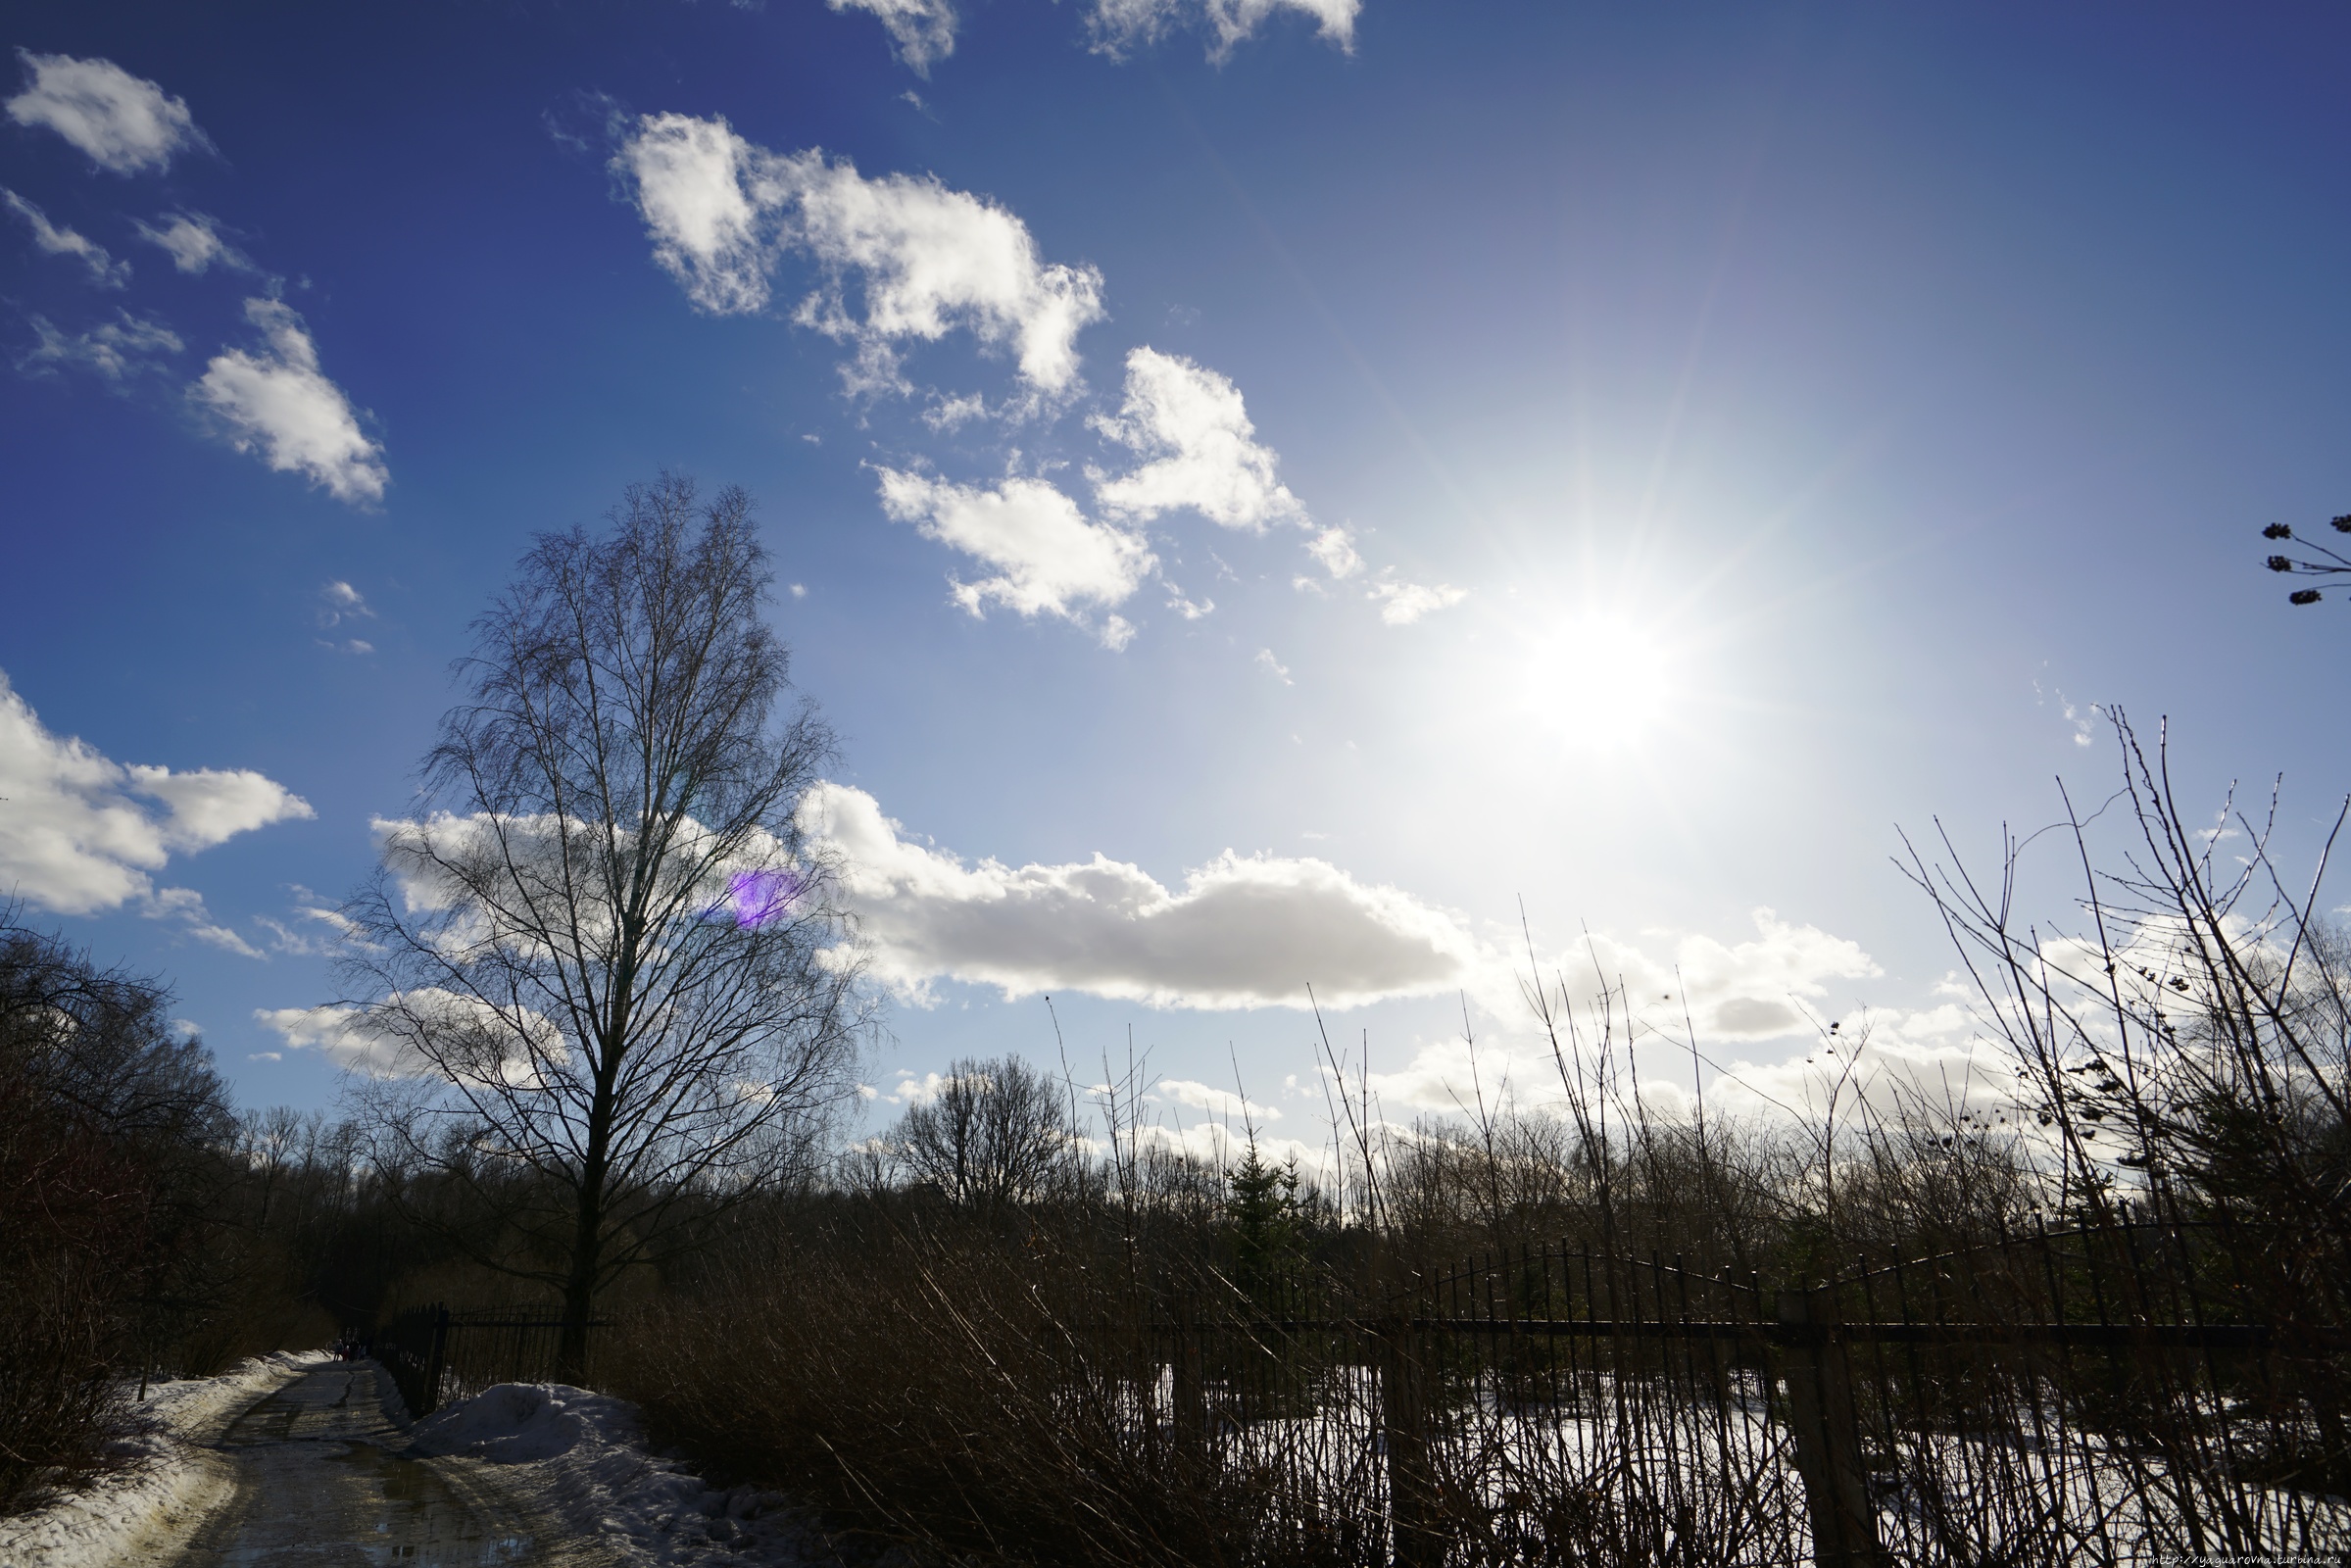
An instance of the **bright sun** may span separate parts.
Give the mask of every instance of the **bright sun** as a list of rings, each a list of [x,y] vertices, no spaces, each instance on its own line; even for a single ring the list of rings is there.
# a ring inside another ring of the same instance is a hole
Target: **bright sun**
[[[1616,750],[1639,744],[1674,718],[1685,689],[1683,653],[1658,628],[1611,612],[1575,612],[1524,626],[1513,653],[1518,674],[1516,707],[1525,720],[1582,749]]]

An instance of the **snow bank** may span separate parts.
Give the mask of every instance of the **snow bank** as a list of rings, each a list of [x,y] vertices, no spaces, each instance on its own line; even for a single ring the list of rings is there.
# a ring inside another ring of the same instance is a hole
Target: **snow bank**
[[[624,1400],[562,1385],[505,1383],[415,1423],[411,1453],[466,1456],[506,1466],[538,1504],[573,1533],[598,1539],[623,1562],[671,1568],[794,1568],[837,1561],[808,1514],[778,1494],[748,1486],[725,1490],[711,1488],[675,1461],[649,1453],[635,1408]]]
[[[133,1460],[126,1468],[99,1478],[85,1491],[66,1495],[31,1513],[0,1521],[0,1564],[40,1564],[44,1568],[109,1568],[142,1559],[184,1536],[230,1495],[233,1486],[226,1464],[205,1447],[253,1403],[330,1357],[324,1351],[252,1357],[231,1372],[216,1378],[176,1380],[151,1386],[147,1399],[136,1408],[151,1419],[151,1430],[126,1440],[121,1448]]]
[[[208,1379],[172,1380],[150,1385],[147,1398],[138,1408],[161,1423],[172,1435],[190,1444],[215,1442],[232,1421],[259,1399],[296,1380],[302,1374],[335,1359],[331,1351],[317,1350],[298,1352],[277,1352],[248,1359],[231,1372]]]

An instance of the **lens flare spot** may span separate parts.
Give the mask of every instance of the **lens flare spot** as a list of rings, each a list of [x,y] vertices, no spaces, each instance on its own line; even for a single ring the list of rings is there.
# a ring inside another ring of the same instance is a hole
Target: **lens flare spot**
[[[727,899],[712,911],[746,928],[758,928],[783,918],[805,888],[799,876],[788,870],[761,870],[734,873],[729,876]]]

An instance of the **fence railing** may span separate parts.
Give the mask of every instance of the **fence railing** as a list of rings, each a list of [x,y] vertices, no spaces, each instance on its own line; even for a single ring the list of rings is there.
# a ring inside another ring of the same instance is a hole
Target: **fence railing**
[[[410,1414],[418,1418],[499,1383],[554,1381],[563,1326],[560,1316],[508,1309],[454,1311],[439,1303],[403,1312],[373,1330],[353,1338],[389,1372]],[[599,1320],[588,1324],[591,1364],[597,1330],[609,1326]]]
[[[1810,1288],[1767,1289],[1762,1279],[1557,1246],[1505,1249],[1354,1308],[1286,1298],[1186,1304],[1136,1346],[1100,1346],[1102,1372],[1134,1389],[1138,1418],[1190,1462],[1248,1479],[1273,1518],[1327,1535],[1333,1494],[1374,1499],[1387,1539],[1374,1556],[1404,1566],[1603,1561],[1852,1568],[1894,1563],[2127,1563],[2159,1555],[2338,1553],[2351,1549],[2351,1339],[2340,1322],[2293,1321],[2249,1289],[2227,1249],[2188,1228],[2143,1225],[2027,1235],[1936,1257],[1865,1263]]]

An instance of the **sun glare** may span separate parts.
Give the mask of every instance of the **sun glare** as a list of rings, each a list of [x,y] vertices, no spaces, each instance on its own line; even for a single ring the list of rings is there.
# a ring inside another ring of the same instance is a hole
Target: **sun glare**
[[[1685,689],[1682,652],[1658,628],[1611,612],[1583,612],[1526,627],[1517,651],[1517,707],[1527,721],[1582,749],[1614,750],[1639,745],[1673,720]]]

